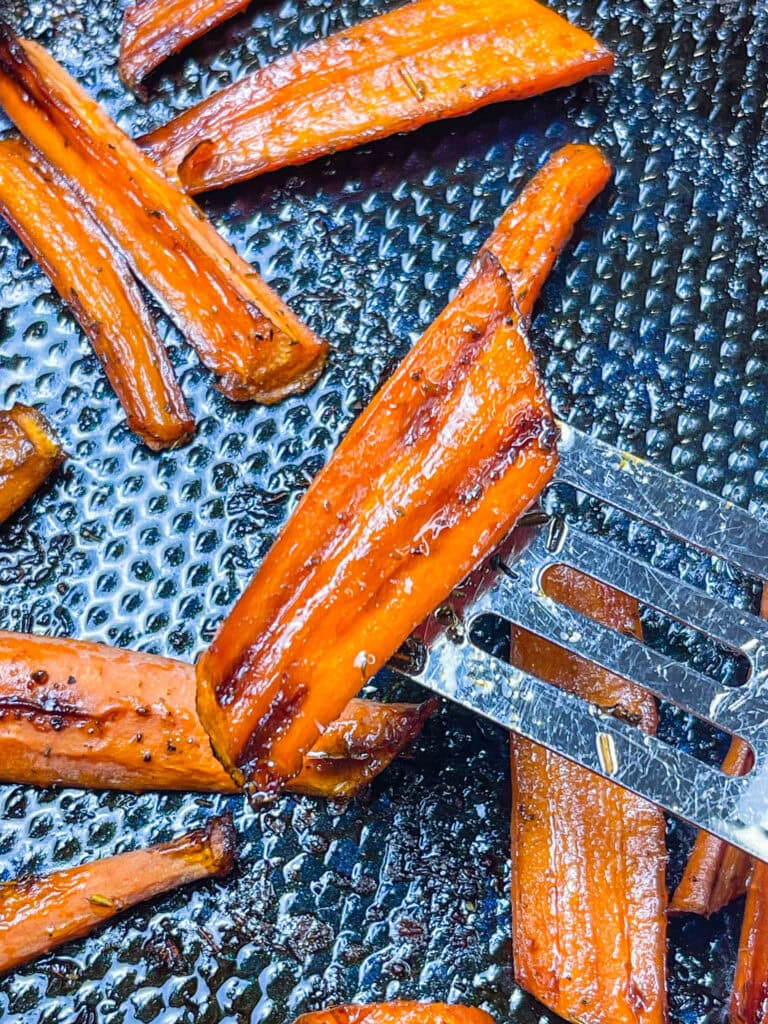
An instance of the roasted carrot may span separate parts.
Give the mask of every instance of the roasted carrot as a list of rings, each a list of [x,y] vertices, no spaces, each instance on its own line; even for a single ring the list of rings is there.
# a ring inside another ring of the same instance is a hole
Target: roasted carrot
[[[180,51],[189,44],[223,22],[249,7],[250,0],[137,0],[124,14],[118,67],[121,78],[129,88],[137,90],[143,80],[169,56]]]
[[[230,814],[211,819],[207,825],[170,842],[61,870],[43,877],[28,877],[0,885],[0,971],[6,971],[47,953],[62,944],[88,935],[100,925],[125,909],[181,886],[206,878],[226,875],[231,870],[235,855],[235,834]]]
[[[299,769],[302,754],[362,681],[385,661],[412,629],[498,540],[551,477],[556,459],[550,443],[551,420],[529,353],[505,309],[517,296],[532,304],[553,257],[567,241],[586,204],[604,185],[610,169],[601,153],[591,147],[567,147],[550,161],[502,220],[462,291],[416,346],[353,427],[326,469],[320,474],[199,666],[198,708],[222,761],[239,779],[252,778],[258,788],[275,788]],[[508,277],[500,275],[497,257],[515,278],[512,296]],[[527,262],[515,241],[515,231],[524,233]]]
[[[0,411],[0,522],[4,521],[20,508],[65,459],[65,454],[55,433],[41,413],[30,407],[17,403],[9,411]]]
[[[0,211],[39,263],[86,333],[125,411],[129,427],[153,450],[182,444],[194,431],[194,424],[179,387],[170,360],[156,332],[137,285],[122,255],[115,250],[72,187],[21,139],[6,139],[0,143]]]
[[[665,824],[662,812],[642,799],[527,740],[511,736],[512,793],[512,887],[514,967],[517,982],[559,1016],[580,1024],[661,1024],[666,1018],[665,971],[666,947]],[[656,728],[656,709],[653,699],[630,684],[517,627],[513,631],[512,660],[519,667],[628,718],[649,732]],[[574,570],[558,566],[548,577],[544,588],[551,597],[616,629],[640,634],[637,602]]]
[[[748,886],[733,988],[729,1010],[729,1024],[768,1024],[768,864],[754,860],[754,869]]]
[[[46,51],[33,42],[20,41],[8,26],[0,24],[0,103],[25,137],[63,174],[77,184],[94,215],[126,257],[136,275],[151,290],[197,350],[204,364],[220,376],[220,387],[230,398],[273,402],[310,386],[321,372],[327,346],[309,331],[215,230],[192,200],[166,181],[155,166]]]
[[[493,1024],[493,1018],[483,1010],[455,1005],[412,1002],[392,1002],[365,1006],[351,1005],[302,1015],[294,1024]]]
[[[493,102],[522,99],[577,82],[592,74],[608,74],[613,68],[613,55],[588,34],[533,0],[417,0],[282,58],[217,93],[141,140],[171,180],[179,180],[191,194],[218,187],[397,133],[411,131],[435,120],[465,115]]]
[[[745,893],[752,865],[750,856],[711,834],[699,831],[681,880],[675,891],[669,907],[671,913],[693,913],[709,917]],[[721,767],[726,774],[743,775],[751,767],[752,755],[749,745],[734,737]]]
[[[166,658],[74,640],[0,632],[0,783],[118,789],[138,791],[168,789],[233,793],[238,788],[213,754],[195,708],[195,674],[193,666]],[[349,796],[381,772],[418,734],[435,704],[388,704],[354,699],[306,756],[301,773],[291,782],[291,791],[321,796]]]

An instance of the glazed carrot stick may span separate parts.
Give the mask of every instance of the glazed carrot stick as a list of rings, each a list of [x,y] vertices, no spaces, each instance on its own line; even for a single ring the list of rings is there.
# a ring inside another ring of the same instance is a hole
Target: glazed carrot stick
[[[194,431],[194,424],[179,387],[170,360],[156,332],[137,285],[123,257],[112,246],[71,186],[21,139],[7,139],[0,142],[0,212],[36,258],[85,331],[125,411],[129,427],[151,448],[156,450],[182,444]]]
[[[514,291],[533,303],[549,262],[568,239],[585,205],[604,185],[609,168],[598,150],[569,147],[551,161],[515,204],[516,212],[505,216],[463,290],[426,333],[355,424],[324,471],[317,478],[251,584],[198,664],[198,707],[221,761],[240,779],[252,779],[260,790],[276,788],[300,768],[301,756],[365,678],[383,664],[407,635],[508,529],[551,477],[557,457],[550,447],[550,415],[527,348],[506,308],[512,304],[509,278],[500,273],[495,253],[515,268]],[[524,229],[530,260],[525,264],[510,232]],[[578,164],[582,175],[569,173]]]
[[[747,881],[752,868],[752,860],[747,854],[711,834],[700,830],[688,860],[683,876],[675,891],[669,907],[671,913],[693,913],[708,917],[717,912],[747,891]],[[749,745],[734,737],[722,766],[724,773],[740,776],[748,771],[752,763],[752,755]]]
[[[6,971],[47,953],[62,944],[88,935],[100,925],[125,909],[181,886],[207,878],[227,875],[233,865],[235,853],[235,836],[231,815],[211,819],[206,826],[170,842],[88,863],[37,878],[33,877],[0,884],[0,971]]]
[[[736,970],[729,1010],[729,1024],[768,1024],[768,864],[754,860],[754,867],[748,888],[740,939]]]
[[[294,1024],[493,1024],[493,1018],[484,1011],[463,1006],[412,1002],[393,1002],[364,1006],[351,1005],[303,1015],[296,1020]]]
[[[666,951],[665,821],[660,809],[526,739],[511,736],[512,793],[512,860],[513,954],[517,982],[560,1017],[581,1024],[662,1024],[666,1019],[665,967]],[[512,661],[519,667],[631,719],[647,731],[656,730],[656,709],[653,699],[630,684],[519,628],[513,630]],[[640,634],[637,602],[574,570],[559,566],[548,575],[544,590],[553,598],[616,629]]]
[[[195,672],[193,666],[166,658],[79,641],[0,631],[0,783],[118,789],[138,791],[172,789],[214,792],[237,792],[237,787],[212,752],[195,707]],[[303,769],[290,785],[291,791],[326,797],[350,796],[386,768],[417,736],[435,705],[388,704],[353,699],[304,759]]]
[[[192,200],[167,182],[154,165],[81,88],[38,44],[19,40],[8,26],[0,24],[0,103],[25,137],[63,174],[77,184],[94,215],[126,257],[136,275],[151,290],[197,350],[204,364],[220,377],[220,388],[232,399],[273,402],[310,386],[321,372],[327,346],[309,331],[215,230]]]
[[[35,409],[18,403],[7,411],[0,411],[0,522],[4,521],[20,508],[64,460],[65,455],[58,439],[45,418]]]
[[[249,7],[250,0],[138,0],[125,11],[120,44],[119,72],[123,81],[129,88],[137,90],[143,80],[169,56],[180,51],[189,44],[223,22]]]
[[[282,58],[217,93],[141,140],[171,180],[179,180],[190,193],[216,188],[397,133],[411,131],[434,120],[468,114],[485,105],[504,100],[519,100],[580,81],[591,74],[608,74],[613,68],[613,55],[588,34],[534,0],[417,0]]]

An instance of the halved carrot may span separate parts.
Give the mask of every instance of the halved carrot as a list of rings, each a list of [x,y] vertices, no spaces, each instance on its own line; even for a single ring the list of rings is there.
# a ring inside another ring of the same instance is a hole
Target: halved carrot
[[[120,44],[119,71],[122,80],[129,88],[137,90],[145,77],[166,59],[226,20],[246,9],[252,0],[138,0],[125,11]]]
[[[195,667],[172,659],[79,641],[0,631],[0,782],[44,786],[58,785],[140,791],[170,789],[216,792],[237,792],[236,784],[214,756],[195,709]],[[416,738],[435,704],[431,701],[418,705],[353,700],[307,755],[301,773],[291,782],[291,791],[320,796],[349,796],[380,773]]]
[[[465,287],[427,332],[354,425],[325,470],[320,473],[251,584],[198,664],[198,708],[218,755],[239,780],[251,779],[261,791],[278,788],[301,767],[301,756],[364,680],[385,662],[412,630],[499,540],[550,479],[555,467],[551,416],[529,350],[512,315],[513,293],[494,252],[516,269],[514,290],[532,303],[553,255],[566,243],[588,200],[604,186],[609,169],[603,155],[590,147],[567,148],[541,171],[544,184],[529,186],[499,226]],[[524,227],[529,259],[524,263],[513,236]]]
[[[417,0],[282,58],[217,93],[141,140],[171,180],[179,180],[190,193],[216,188],[400,132],[407,132],[438,119],[465,115],[485,105],[504,100],[519,100],[613,70],[613,55],[588,34],[533,0]]]
[[[76,192],[46,161],[22,140],[13,138],[0,141],[0,211],[50,278],[59,295],[67,303],[89,339],[125,411],[129,427],[153,450],[182,444],[194,431],[194,423],[179,387],[170,360],[156,332],[137,285],[122,255],[112,246]]]
[[[768,864],[754,860],[754,868],[748,887],[733,988],[729,1009],[729,1024],[768,1024]]]
[[[693,913],[709,917],[745,893],[748,879],[752,869],[752,860],[747,854],[711,834],[700,830],[688,860],[683,876],[674,893],[669,909],[671,913]],[[734,737],[721,767],[726,774],[741,775],[748,771],[752,763],[752,755],[749,745]]]
[[[661,1024],[666,1018],[665,964],[666,948],[665,822],[662,811],[642,799],[527,740],[511,736],[512,793],[512,861],[513,954],[517,982],[559,1016],[580,1024]],[[519,667],[639,723],[647,732],[656,729],[656,710],[653,698],[622,680],[521,629],[513,629],[512,661]],[[582,574],[561,566],[549,573],[544,590],[555,599],[614,628],[640,634],[637,602]]]
[[[231,870],[235,854],[235,833],[230,815],[211,819],[206,826],[170,842],[88,863],[78,867],[61,870],[40,878],[29,877],[0,885],[0,971],[9,970],[44,954],[64,943],[86,936],[101,924],[125,909],[181,886],[206,878],[226,875]]]
[[[220,376],[220,387],[231,399],[273,402],[310,386],[321,372],[327,348],[213,229],[196,204],[164,178],[154,165],[46,51],[33,42],[19,40],[8,26],[0,24],[0,103],[25,137],[63,174],[76,183],[94,215],[126,257],[135,273],[160,301],[197,350],[204,364]]]
[[[0,522],[4,521],[20,508],[65,459],[65,454],[55,433],[41,413],[30,407],[17,403],[9,411],[0,411]]]
[[[403,1001],[362,1006],[355,1005],[333,1008],[303,1015],[296,1020],[294,1024],[493,1024],[493,1018],[485,1011],[464,1006],[433,1003],[407,1002]]]

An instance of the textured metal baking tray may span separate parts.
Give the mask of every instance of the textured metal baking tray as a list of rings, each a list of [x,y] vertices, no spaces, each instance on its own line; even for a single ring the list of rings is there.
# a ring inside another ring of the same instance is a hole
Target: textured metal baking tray
[[[194,442],[181,452],[154,456],[136,444],[87,344],[42,275],[7,229],[0,229],[0,403],[22,400],[40,405],[58,427],[72,456],[65,470],[0,533],[0,627],[87,637],[191,659],[210,636],[311,479],[367,399],[450,295],[464,266],[518,187],[554,148],[569,140],[593,139],[606,147],[616,164],[616,181],[588,214],[546,287],[531,330],[556,412],[741,503],[768,504],[768,359],[766,218],[768,6],[761,0],[557,0],[554,5],[617,49],[618,67],[612,81],[589,82],[524,104],[509,104],[211,195],[203,203],[221,230],[335,347],[328,371],[310,396],[270,409],[233,406],[214,391],[190,350],[164,319],[161,326],[200,426]],[[501,1024],[527,1024],[554,1019],[513,987],[510,968],[507,743],[503,733],[447,706],[429,726],[412,760],[399,762],[360,799],[342,805],[287,798],[255,817],[234,800],[0,789],[0,878],[70,864],[168,836],[230,802],[244,836],[238,876],[157,901],[80,942],[0,981],[0,1019],[9,1022],[285,1022],[303,1010],[341,1001],[413,996],[460,999],[489,1008]],[[122,5],[108,0],[4,0],[5,17],[50,48],[129,130],[139,133],[270,58],[391,6],[386,0],[262,0],[154,76],[149,104],[139,104],[117,81],[116,56]],[[671,925],[670,990],[673,1022],[690,1024],[723,1020],[738,934],[738,906],[707,922],[689,919]],[[676,878],[689,835],[672,826],[670,877]],[[387,678],[378,684],[386,694],[403,693],[402,684]],[[728,586],[727,575],[712,573],[713,585]]]

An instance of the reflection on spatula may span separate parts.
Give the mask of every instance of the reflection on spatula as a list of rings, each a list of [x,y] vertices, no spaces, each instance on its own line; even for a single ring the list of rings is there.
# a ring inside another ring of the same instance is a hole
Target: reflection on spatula
[[[768,622],[726,603],[563,521],[531,515],[493,559],[469,579],[422,627],[408,657],[396,658],[395,667],[428,688],[475,711],[662,805],[665,809],[759,857],[768,859]],[[557,479],[759,579],[768,580],[768,523],[658,468],[563,425]],[[721,730],[744,738],[754,750],[754,769],[746,776],[735,778],[656,737],[481,650],[471,637],[473,624],[488,614],[525,628],[637,684]],[[750,672],[745,685],[736,687],[721,683],[685,662],[673,660],[639,640],[596,623],[548,597],[543,590],[546,571],[556,564],[569,565],[627,594],[748,660]]]

